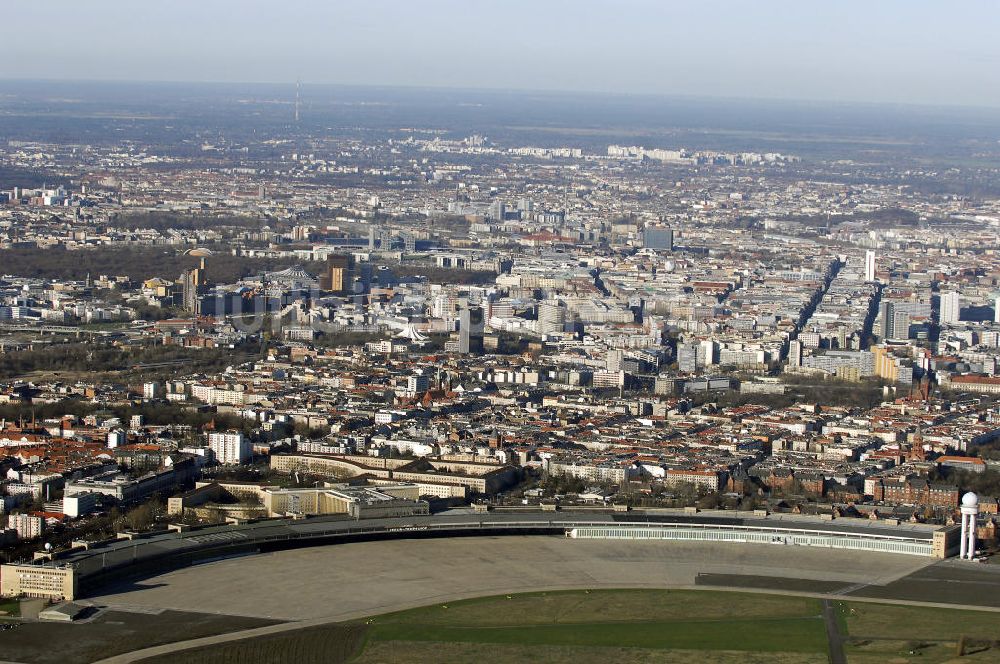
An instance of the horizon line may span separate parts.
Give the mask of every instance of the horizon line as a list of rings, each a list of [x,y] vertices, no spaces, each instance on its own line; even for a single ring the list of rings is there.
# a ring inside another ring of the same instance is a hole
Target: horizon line
[[[566,89],[512,88],[481,86],[459,86],[416,84],[378,83],[311,82],[306,79],[298,79],[302,87],[378,89],[421,91],[438,91],[482,93],[568,95],[579,95],[609,98],[623,98],[668,99],[697,101],[771,103],[789,103],[803,105],[834,105],[844,107],[893,107],[911,109],[1000,113],[1000,105],[972,105],[960,103],[937,103],[876,100],[845,100],[833,98],[799,98],[779,96],[732,96],[709,94],[621,91]],[[294,90],[297,79],[293,78],[286,81],[215,80],[205,81],[167,79],[95,78],[39,78],[12,76],[0,76],[0,85],[7,83],[61,83],[127,85],[180,85],[203,86],[235,85],[254,86],[288,86]]]

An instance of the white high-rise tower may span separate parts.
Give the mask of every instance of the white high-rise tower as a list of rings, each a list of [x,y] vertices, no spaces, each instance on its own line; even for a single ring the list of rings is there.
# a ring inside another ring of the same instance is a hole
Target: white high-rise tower
[[[941,324],[949,324],[958,323],[960,320],[961,301],[959,293],[953,291],[940,294],[940,311],[939,320]]]
[[[876,279],[876,253],[872,250],[867,250],[865,257],[865,281],[870,282],[874,282]]]

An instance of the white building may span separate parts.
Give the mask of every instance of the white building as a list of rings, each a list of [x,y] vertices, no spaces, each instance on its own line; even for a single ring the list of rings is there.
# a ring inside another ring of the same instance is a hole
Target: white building
[[[42,517],[34,516],[27,514],[15,514],[7,516],[7,527],[16,530],[20,539],[27,540],[34,539],[41,536],[44,531],[45,522]]]
[[[113,449],[126,444],[127,444],[127,435],[125,431],[121,429],[113,429],[107,433],[107,447]]]
[[[214,432],[208,434],[208,445],[220,464],[245,464],[251,459],[251,443],[243,433],[234,431]]]
[[[422,374],[407,377],[406,396],[412,398],[429,390],[430,386],[429,376]]]
[[[70,496],[64,496],[62,512],[73,519],[96,511],[98,500],[101,495],[95,492],[85,492]]]
[[[789,368],[798,368],[802,366],[803,352],[803,343],[797,340],[793,340],[789,343],[788,364]]]
[[[557,334],[563,332],[567,316],[567,311],[565,303],[559,300],[547,300],[540,303],[538,309],[538,332],[541,334]]]
[[[876,279],[876,255],[874,251],[868,250],[865,256],[865,281],[870,282],[874,282]]]
[[[940,294],[940,315],[939,319],[941,324],[949,324],[958,323],[960,319],[961,298],[958,292],[948,292]]]

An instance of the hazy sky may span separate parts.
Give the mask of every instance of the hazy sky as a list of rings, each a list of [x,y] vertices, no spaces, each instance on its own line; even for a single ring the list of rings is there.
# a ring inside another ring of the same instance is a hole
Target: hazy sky
[[[1000,3],[995,0],[925,0],[613,0],[285,0],[266,2],[259,0],[6,0],[0,5],[5,22],[0,43],[0,78],[103,79],[196,81],[293,81],[320,83],[579,90],[719,96],[882,101],[1000,107]]]

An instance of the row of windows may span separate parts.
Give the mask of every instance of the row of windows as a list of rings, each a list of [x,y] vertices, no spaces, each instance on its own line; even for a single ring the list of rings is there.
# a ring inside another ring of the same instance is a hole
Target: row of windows
[[[766,543],[875,551],[928,556],[932,554],[932,543],[897,541],[890,541],[860,537],[799,535],[766,531],[758,532],[699,529],[643,528],[577,528],[569,531],[571,537],[585,539],[650,539],[752,543]]]

